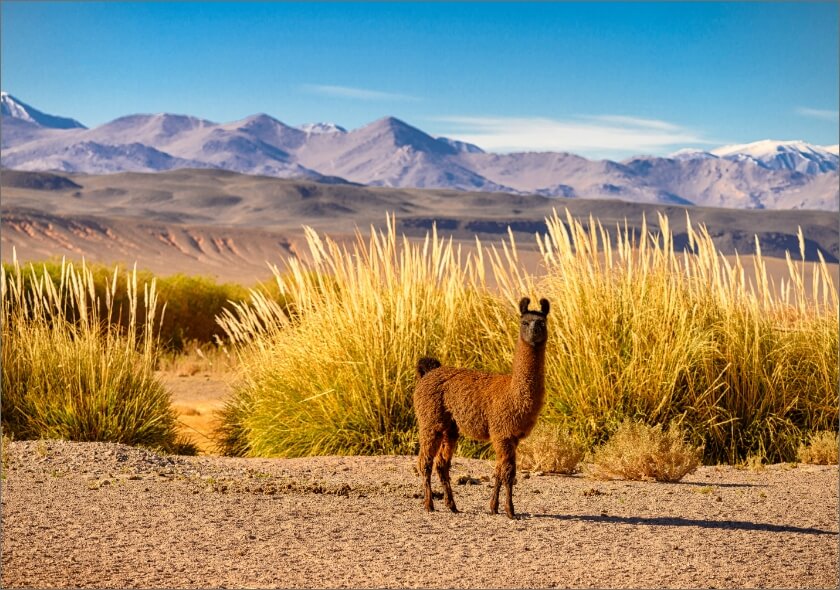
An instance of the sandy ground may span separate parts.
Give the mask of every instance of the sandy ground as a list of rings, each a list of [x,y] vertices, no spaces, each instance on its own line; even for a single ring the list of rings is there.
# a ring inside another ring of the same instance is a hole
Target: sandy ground
[[[453,476],[461,514],[451,514],[438,502],[439,511],[429,514],[421,509],[419,478],[413,473],[414,457],[329,457],[285,460],[161,456],[136,448],[110,444],[30,441],[9,443],[4,452],[2,570],[2,587],[193,588],[240,587],[444,587],[457,588],[558,587],[673,588],[838,587],[838,468],[778,465],[759,471],[704,467],[678,484],[594,480],[581,475],[566,477],[520,473],[515,498],[520,520],[486,514],[491,466],[487,461],[456,459]]]
[[[157,376],[172,396],[172,406],[178,414],[180,434],[196,445],[201,454],[214,454],[216,450],[212,437],[217,421],[216,413],[223,407],[225,398],[229,395],[234,377],[232,373],[224,373],[204,372],[193,375],[186,375],[169,372],[158,372]]]

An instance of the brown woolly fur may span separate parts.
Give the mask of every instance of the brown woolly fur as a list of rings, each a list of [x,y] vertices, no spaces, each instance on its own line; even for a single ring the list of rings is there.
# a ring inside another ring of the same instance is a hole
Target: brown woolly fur
[[[507,494],[505,508],[508,518],[515,518],[512,500],[512,490],[516,472],[516,449],[519,441],[532,431],[544,401],[545,346],[547,339],[546,317],[549,311],[549,301],[540,299],[540,311],[529,310],[530,299],[524,298],[518,303],[521,315],[520,332],[511,374],[499,374],[442,366],[436,359],[421,358],[417,366],[418,381],[415,388],[413,401],[419,429],[420,449],[418,460],[420,471],[424,478],[425,492],[424,506],[429,512],[434,510],[431,486],[431,472],[434,465],[444,489],[444,502],[451,511],[457,512],[449,477],[452,456],[461,433],[475,439],[491,441],[497,458],[494,487],[490,504],[491,513],[498,513],[500,485],[504,482]]]
[[[441,363],[436,359],[426,357],[419,359],[417,366],[417,378],[419,379],[423,377],[424,375],[430,371],[440,367]]]

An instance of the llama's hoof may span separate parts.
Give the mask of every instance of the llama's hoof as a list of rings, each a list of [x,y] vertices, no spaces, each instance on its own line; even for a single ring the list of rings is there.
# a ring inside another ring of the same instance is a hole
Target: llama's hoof
[[[425,504],[424,507],[427,512],[434,512],[435,510],[435,509],[433,504]]]
[[[459,513],[459,511],[454,503],[451,504],[447,506],[451,511],[453,513]]]

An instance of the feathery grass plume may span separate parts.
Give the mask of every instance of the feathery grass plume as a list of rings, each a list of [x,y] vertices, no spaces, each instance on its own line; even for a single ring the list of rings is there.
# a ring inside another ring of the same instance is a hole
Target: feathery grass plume
[[[807,444],[801,444],[798,450],[798,460],[804,463],[823,465],[834,465],[838,464],[838,455],[840,455],[840,437],[836,431],[819,431],[811,434]]]
[[[147,271],[135,269],[131,271],[137,278],[138,285],[156,283],[158,306],[166,306],[166,312],[155,326],[160,344],[168,351],[182,352],[194,341],[201,343],[213,343],[223,333],[214,318],[231,302],[247,299],[248,291],[245,287],[230,283],[219,284],[209,277],[178,274],[159,278]],[[119,265],[113,269],[97,264],[84,264],[85,268],[91,274],[95,298],[99,303],[101,316],[116,324],[124,331],[129,323],[129,296],[126,283],[119,281],[113,285],[113,276],[122,273]],[[64,263],[49,260],[31,263],[43,274],[48,274],[54,283],[61,282]],[[145,309],[141,306],[136,310],[139,327],[138,334],[142,336],[142,328],[145,324]],[[67,299],[63,311],[65,317],[76,318],[72,300]],[[23,290],[28,290],[32,279],[31,273],[23,273]],[[14,265],[5,262],[3,266],[7,274],[14,274]],[[107,315],[105,307],[106,299],[111,302],[112,315]],[[268,288],[265,293],[279,301],[279,296]]]
[[[333,453],[414,452],[416,443],[411,399],[416,359],[433,355],[446,364],[500,372],[509,372],[517,333],[514,309],[521,296],[546,297],[552,302],[546,358],[546,422],[563,425],[591,448],[603,442],[627,418],[643,418],[649,424],[679,422],[692,445],[704,447],[704,461],[737,463],[754,454],[766,461],[793,460],[803,432],[830,429],[838,420],[838,376],[837,291],[824,260],[809,269],[788,259],[788,274],[777,286],[770,278],[760,251],[749,260],[723,257],[705,227],[695,228],[687,218],[688,249],[677,251],[667,216],[634,231],[626,225],[608,229],[591,217],[586,223],[567,213],[547,218],[547,235],[536,235],[543,270],[533,275],[523,269],[512,232],[499,244],[486,246],[476,239],[476,254],[465,258],[453,244],[432,232],[421,244],[398,238],[393,217],[384,232],[357,233],[355,244],[342,245],[307,228],[308,260],[288,259],[286,274],[273,273],[284,304],[254,289],[248,301],[235,304],[218,318],[241,360],[242,380],[223,419],[237,452],[255,455],[296,455]],[[487,456],[487,446],[465,441],[459,452]]]
[[[625,420],[608,440],[594,452],[592,475],[602,479],[621,478],[631,480],[653,480],[663,482],[677,482],[686,475],[694,472],[700,463],[700,450],[686,443],[681,429],[673,424],[667,431],[663,431],[661,424],[650,426],[640,422]]]
[[[569,431],[557,424],[551,424],[541,421],[535,427],[529,436],[521,442],[518,451],[518,459],[523,469],[564,474],[572,474],[578,471],[578,467],[585,454],[585,447],[573,437]]]
[[[769,278],[760,251],[752,258],[754,284],[738,255],[732,263],[717,250],[706,227],[695,229],[687,218],[689,248],[677,253],[667,217],[658,216],[656,232],[644,221],[638,235],[624,225],[609,231],[591,217],[587,225],[567,213],[564,221],[556,212],[547,220],[548,234],[536,237],[546,271],[543,277],[526,276],[513,269],[514,259],[493,249],[489,258],[505,299],[512,300],[522,292],[539,291],[552,301],[546,372],[546,420],[567,424],[583,439],[597,444],[626,417],[644,417],[649,424],[681,421],[691,441],[705,448],[705,461],[737,463],[753,452],[772,462],[794,458],[802,430],[823,429],[837,422],[837,292],[823,259],[814,268],[808,293],[804,265],[787,264],[789,276],[777,288]]]
[[[509,321],[495,298],[470,287],[471,268],[451,242],[438,237],[434,230],[421,245],[397,237],[392,217],[385,232],[371,231],[369,238],[357,232],[355,244],[344,246],[307,228],[306,233],[310,262],[290,258],[286,275],[275,272],[279,289],[289,302],[289,314],[254,290],[249,304],[239,304],[218,319],[238,351],[244,376],[222,418],[226,430],[221,442],[233,453],[242,453],[242,440],[247,440],[247,454],[294,456],[316,454],[414,453],[417,443],[411,397],[418,357],[431,354],[447,362],[499,368],[499,355],[485,355],[487,339],[509,338],[498,324],[499,318]]]
[[[141,445],[169,450],[188,450],[176,437],[176,420],[167,392],[153,375],[158,345],[153,333],[156,319],[157,294],[155,281],[142,286],[142,303],[136,271],[125,275],[127,300],[124,307],[116,305],[115,295],[119,279],[116,270],[108,282],[103,301],[97,296],[92,272],[83,261],[80,268],[62,261],[58,281],[54,280],[48,269],[31,266],[26,274],[15,258],[8,272],[5,266],[0,271],[2,351],[3,428],[15,438],[58,438],[81,441],[107,441]],[[125,332],[117,328],[113,318],[126,313]],[[142,321],[137,315],[142,306]]]

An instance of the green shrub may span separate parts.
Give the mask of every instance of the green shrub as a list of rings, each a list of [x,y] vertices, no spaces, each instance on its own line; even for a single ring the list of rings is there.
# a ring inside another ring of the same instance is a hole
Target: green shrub
[[[158,309],[166,309],[154,327],[164,348],[178,352],[183,351],[189,342],[213,343],[224,334],[216,322],[216,317],[234,301],[240,302],[249,298],[248,288],[232,283],[216,283],[212,278],[179,274],[158,278],[148,271],[131,271],[136,275],[139,286],[157,281]],[[111,283],[113,276],[121,272],[119,265],[112,269],[101,265],[85,266],[92,275],[95,298],[99,303],[99,314],[103,319],[107,318],[125,332],[130,319],[128,290],[123,282],[118,282],[115,287]],[[46,273],[55,284],[61,281],[62,263],[53,261],[31,263],[42,274]],[[65,301],[64,316],[75,318],[79,316],[71,301]],[[140,336],[145,325],[145,311],[142,307],[136,310]],[[33,278],[27,272],[23,278],[23,289],[27,291]],[[12,265],[5,263],[4,268],[7,273],[13,272]],[[106,310],[106,291],[110,297],[110,308]],[[272,291],[272,285],[267,285],[266,292]]]
[[[129,318],[122,332],[106,319],[112,317],[117,276],[113,276],[103,302],[97,298],[92,271],[84,266],[77,269],[71,264],[62,264],[58,281],[54,281],[49,270],[38,271],[33,265],[26,274],[16,262],[0,271],[0,288],[2,292],[2,381],[3,403],[2,423],[5,432],[16,438],[59,438],[81,441],[107,441],[141,445],[169,450],[188,450],[176,437],[176,417],[170,406],[169,395],[154,376],[157,343],[153,335],[157,295],[154,281],[139,289],[135,272],[125,275],[126,305],[123,310]],[[138,318],[141,308],[145,319],[143,325]]]

